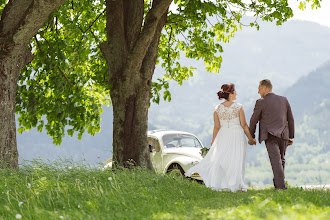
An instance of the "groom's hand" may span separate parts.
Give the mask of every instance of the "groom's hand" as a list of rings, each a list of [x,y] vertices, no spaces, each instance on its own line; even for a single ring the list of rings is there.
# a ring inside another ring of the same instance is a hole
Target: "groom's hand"
[[[288,141],[288,146],[292,145],[293,144],[293,140],[291,139],[289,140]]]

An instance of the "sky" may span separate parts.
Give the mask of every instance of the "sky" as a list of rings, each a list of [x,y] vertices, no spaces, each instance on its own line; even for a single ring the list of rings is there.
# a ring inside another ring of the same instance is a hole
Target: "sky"
[[[303,11],[301,11],[298,7],[298,1],[296,0],[289,0],[289,4],[292,9],[293,9],[294,15],[293,19],[299,20],[312,21],[320,24],[321,25],[326,26],[330,28],[330,0],[322,0],[321,3],[321,8],[315,9],[313,10],[308,7]]]
[[[298,8],[299,4],[299,2],[304,0],[288,0],[289,4],[289,5],[293,10],[294,14],[293,18],[290,19],[295,20],[302,20],[315,22],[321,25],[326,26],[330,28],[330,0],[320,0],[321,2],[321,8],[316,9],[312,10],[309,3],[307,6],[303,11]],[[174,4],[171,4],[170,9],[171,10],[175,10],[175,8]],[[243,2],[248,3],[252,2],[251,1],[251,0],[243,0]]]

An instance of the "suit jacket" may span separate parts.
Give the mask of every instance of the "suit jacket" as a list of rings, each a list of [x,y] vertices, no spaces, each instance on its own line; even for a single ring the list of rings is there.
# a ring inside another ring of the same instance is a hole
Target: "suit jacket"
[[[260,143],[268,138],[268,133],[283,139],[288,140],[294,138],[294,120],[291,108],[289,103],[286,97],[280,96],[273,93],[268,93],[262,98],[257,100],[255,106],[253,114],[250,120],[250,132],[253,138],[255,138],[255,132],[257,123],[259,122],[259,143]]]

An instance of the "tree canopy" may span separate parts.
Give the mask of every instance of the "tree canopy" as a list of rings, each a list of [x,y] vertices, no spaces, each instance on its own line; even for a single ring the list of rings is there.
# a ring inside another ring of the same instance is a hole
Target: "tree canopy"
[[[20,115],[18,119],[20,126],[17,131],[28,130],[32,127],[38,127],[39,132],[45,128],[56,144],[60,144],[67,128],[67,134],[72,136],[75,130],[80,138],[84,131],[93,134],[101,129],[99,122],[103,104],[111,104],[109,92],[112,86],[109,82],[108,68],[99,48],[100,43],[106,41],[106,7],[105,0],[77,0],[66,2],[49,17],[45,25],[33,38],[29,46],[36,56],[33,61],[22,70],[19,80],[19,84],[16,102],[16,112]],[[157,62],[166,70],[166,74],[161,78],[153,81],[152,88],[153,96],[152,101],[158,103],[162,97],[170,102],[171,97],[167,80],[175,80],[180,84],[193,75],[193,67],[181,65],[178,60],[181,55],[193,59],[203,59],[208,72],[219,72],[221,65],[222,43],[228,43],[233,34],[245,25],[258,27],[257,17],[270,22],[275,20],[278,26],[294,15],[286,1],[270,1],[266,0],[247,3],[239,0],[215,1],[187,0],[173,0],[173,8],[167,13],[167,21],[160,38]],[[254,12],[256,20],[247,24],[242,23],[242,16],[248,12]],[[146,0],[144,4],[144,20],[152,6],[152,1]]]

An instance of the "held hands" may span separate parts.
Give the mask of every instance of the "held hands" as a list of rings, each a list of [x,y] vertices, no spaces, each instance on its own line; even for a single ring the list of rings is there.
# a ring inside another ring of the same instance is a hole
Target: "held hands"
[[[248,142],[248,144],[252,146],[252,145],[256,145],[256,140],[254,139],[250,139]]]

